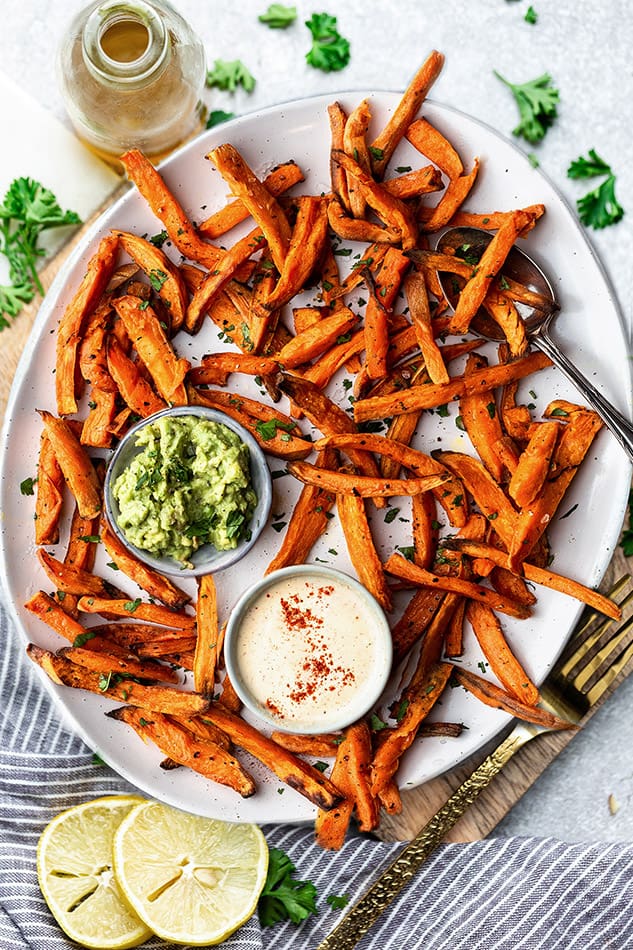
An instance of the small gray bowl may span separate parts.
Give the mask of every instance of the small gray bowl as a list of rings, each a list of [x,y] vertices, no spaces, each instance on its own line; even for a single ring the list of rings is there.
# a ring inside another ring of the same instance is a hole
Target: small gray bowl
[[[230,566],[245,556],[255,544],[268,519],[272,502],[272,480],[264,454],[254,437],[239,423],[224,413],[210,408],[197,406],[179,406],[168,408],[142,420],[127,432],[116,449],[108,465],[104,486],[105,513],[108,523],[118,538],[134,556],[161,573],[196,576],[217,572]],[[250,537],[241,539],[235,548],[227,550],[219,550],[209,543],[201,546],[191,557],[192,567],[188,567],[168,556],[157,556],[130,543],[118,524],[119,506],[113,495],[112,486],[119,475],[128,467],[132,460],[142,449],[136,445],[136,436],[142,428],[167,415],[177,417],[190,415],[211,421],[225,426],[239,436],[249,449],[252,485],[257,496],[257,503],[250,522]]]

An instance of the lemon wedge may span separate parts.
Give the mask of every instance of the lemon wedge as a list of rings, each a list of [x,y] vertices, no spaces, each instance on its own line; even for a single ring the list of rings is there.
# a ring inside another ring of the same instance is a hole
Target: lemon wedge
[[[217,944],[238,929],[254,912],[266,878],[268,863],[268,848],[259,827],[251,824],[234,824],[192,815],[156,802],[145,802],[132,809],[117,830],[114,846],[114,864],[116,876],[127,899],[141,919],[159,936],[168,941],[196,946]]]
[[[69,937],[83,946],[100,950],[135,947],[148,939],[152,932],[136,915],[123,896],[113,873],[112,864],[114,834],[121,821],[142,799],[136,796],[124,795],[105,797],[84,803],[60,813],[45,828],[38,842],[37,857],[38,879],[42,893],[55,919]]]

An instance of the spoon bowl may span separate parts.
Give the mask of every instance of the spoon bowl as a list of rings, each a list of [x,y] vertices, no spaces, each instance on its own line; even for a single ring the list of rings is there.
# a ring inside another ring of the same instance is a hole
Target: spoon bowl
[[[553,364],[573,383],[589,406],[596,411],[628,455],[629,460],[633,465],[633,425],[586,378],[559,348],[549,333],[550,326],[560,309],[547,276],[529,256],[515,245],[508,254],[499,278],[508,284],[511,292],[513,282],[523,285],[529,292],[517,306],[526,326],[526,332],[530,341],[550,358]],[[449,229],[442,234],[435,249],[440,253],[454,255],[476,266],[493,236],[488,232],[478,228],[458,227]],[[505,338],[497,323],[481,308],[470,324],[470,331],[488,340],[501,341]],[[454,309],[461,287],[460,281],[452,274],[438,271],[438,280],[448,303]]]

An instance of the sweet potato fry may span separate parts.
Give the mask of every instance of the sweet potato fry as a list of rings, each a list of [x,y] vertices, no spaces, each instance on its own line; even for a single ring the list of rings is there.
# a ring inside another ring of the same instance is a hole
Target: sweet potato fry
[[[562,575],[557,574],[531,562],[523,561],[520,567],[523,576],[527,580],[567,594],[590,606],[594,609],[616,620],[621,619],[621,610],[613,601],[593,589]],[[454,538],[444,540],[443,545],[473,557],[484,557],[494,561],[498,565],[509,570],[510,557],[507,553],[482,542],[463,539]]]
[[[475,696],[482,702],[492,707],[504,710],[517,718],[543,726],[549,729],[559,730],[573,728],[577,728],[574,724],[558,717],[538,706],[523,704],[513,696],[494,684],[466,669],[453,667],[453,675],[456,681]]]
[[[275,356],[278,361],[286,370],[298,367],[316,358],[334,345],[340,337],[346,334],[354,327],[358,318],[349,308],[343,307],[332,315],[324,317],[317,323],[297,335],[282,348]]]
[[[296,220],[280,270],[280,275],[274,289],[264,301],[264,305],[267,310],[272,310],[285,305],[302,289],[316,266],[322,254],[327,235],[328,220],[327,213],[327,202],[323,198],[310,196],[299,199],[299,206]]]
[[[56,362],[55,381],[58,415],[63,416],[77,412],[76,373],[77,350],[79,345],[81,330],[88,314],[94,309],[102,295],[115,269],[119,244],[118,237],[109,235],[101,240],[96,252],[88,263],[86,273],[77,291],[65,310],[59,325],[56,344]]]
[[[328,436],[314,443],[314,447],[318,449],[329,447],[343,450],[352,458],[351,452],[362,450],[397,460],[413,474],[419,478],[433,475],[444,476],[444,480],[433,490],[436,498],[445,510],[452,524],[459,526],[465,523],[468,510],[463,486],[458,477],[451,478],[448,469],[434,458],[408,446],[377,434],[365,433],[341,433]]]
[[[289,463],[288,470],[290,474],[307,484],[312,484],[337,494],[352,495],[359,497],[384,497],[414,495],[420,492],[429,491],[443,484],[447,480],[445,475],[439,474],[410,479],[400,479],[388,480],[375,477],[350,474],[321,469],[304,461],[294,461]]]
[[[184,379],[190,367],[189,361],[176,356],[163,329],[156,313],[150,305],[145,307],[139,299],[128,295],[115,299],[114,305],[139,356],[149,372],[159,393],[167,402],[177,405],[186,405],[187,397]]]
[[[555,421],[550,421],[541,424],[536,428],[528,444],[519,459],[517,467],[513,473],[507,491],[519,507],[524,507],[530,504],[542,488],[546,478],[560,429],[560,424]]]
[[[92,650],[94,641],[90,640],[88,647],[68,647],[60,649],[57,655],[88,670],[106,675],[113,674],[173,684],[177,684],[179,680],[177,672],[170,667],[150,659],[141,660],[133,654],[123,649],[118,650],[110,645],[105,649]]]
[[[496,482],[501,483],[503,478],[504,466],[495,448],[503,438],[494,392],[481,390],[477,392],[463,395],[459,403],[459,412],[466,431],[483,464]],[[478,353],[470,353],[464,369],[464,375],[467,376],[477,371],[485,370],[488,364],[486,357]]]
[[[385,576],[382,564],[376,550],[366,512],[364,498],[353,494],[338,494],[337,499],[337,508],[351,561],[361,582],[377,600],[385,611],[392,610],[392,597]]]
[[[419,227],[421,232],[426,233],[435,232],[449,223],[458,209],[465,200],[475,184],[479,169],[479,161],[476,157],[473,161],[473,167],[470,172],[450,181],[447,187],[435,208],[421,208],[419,215]]]
[[[365,269],[369,269],[373,275],[377,272],[389,248],[383,243],[373,243],[367,250],[361,259],[354,264],[353,268],[339,287],[326,288],[323,296],[324,304],[330,304],[335,300],[353,291],[365,280]]]
[[[350,361],[365,349],[364,330],[361,329],[352,334],[349,340],[331,347],[329,351],[325,353],[311,366],[303,371],[304,378],[322,389],[326,387],[338,370],[345,364],[351,373]]]
[[[417,238],[417,225],[413,214],[407,205],[384,188],[353,158],[343,152],[334,152],[332,158],[342,166],[346,172],[351,202],[353,194],[360,193],[361,198],[371,207],[386,227],[400,232],[400,243],[404,251],[415,247]]]
[[[202,357],[200,365],[191,369],[188,376],[189,381],[195,386],[202,385],[226,385],[229,376],[233,373],[242,373],[247,375],[258,376],[275,375],[279,370],[279,364],[277,360],[266,357],[240,353],[225,352],[210,354]]]
[[[117,232],[121,246],[146,274],[152,286],[169,311],[172,335],[183,325],[187,304],[187,295],[184,283],[177,268],[161,250],[146,239],[128,232]]]
[[[122,596],[120,591],[116,587],[97,575],[57,560],[41,547],[36,554],[40,563],[49,578],[56,588],[66,593],[81,596],[85,594],[106,598]]]
[[[460,657],[464,654],[463,637],[463,630],[466,606],[467,602],[465,598],[459,598],[451,617],[447,627],[444,646],[444,652],[446,657]]]
[[[371,167],[371,160],[366,138],[367,132],[371,118],[371,113],[368,100],[364,98],[349,115],[345,124],[343,135],[343,149],[347,155],[355,160],[366,173],[370,173]],[[365,209],[365,201],[363,196],[348,177],[348,187],[351,213],[356,219],[363,216]],[[336,150],[333,150],[333,159]]]
[[[202,240],[181,206],[167,186],[162,177],[149,160],[136,147],[122,155],[120,159],[130,180],[134,183],[156,216],[161,220],[171,241],[184,257],[197,262],[209,269],[214,268],[225,252]]]
[[[507,643],[500,623],[494,612],[484,604],[471,600],[467,605],[466,614],[481,648],[494,674],[506,690],[526,705],[535,705],[539,698],[538,690]]]
[[[267,574],[284,566],[306,562],[313,546],[326,529],[329,521],[328,514],[334,505],[335,495],[313,485],[304,485],[290,518],[280,549],[267,568],[265,573]],[[327,451],[320,454],[316,462],[317,466],[328,467],[334,462],[331,453]]]
[[[431,164],[418,169],[414,169],[390,179],[385,179],[382,183],[384,189],[393,196],[404,200],[416,197],[428,193],[441,190],[442,186],[441,172]]]
[[[229,754],[225,748],[211,740],[196,736],[183,725],[172,718],[147,708],[137,708],[127,706],[107,712],[109,717],[126,723],[132,727],[144,741],[150,740],[166,755],[173,761],[186,766],[205,777],[235,790],[243,797],[248,797],[255,793],[256,787],[254,780],[235,758]]]
[[[487,575],[491,584],[500,594],[518,602],[531,606],[536,603],[537,598],[527,585],[524,578],[504,567],[495,564]],[[482,562],[489,566],[494,563],[489,559],[477,558],[472,561],[473,573],[479,573],[478,567]]]
[[[219,237],[249,217],[250,213],[241,200],[236,199],[214,213],[198,226],[199,232],[212,240]],[[263,183],[272,196],[277,197],[305,179],[300,167],[293,161],[276,166],[264,179]]]
[[[101,539],[112,560],[123,573],[133,580],[153,598],[159,600],[170,608],[179,609],[185,606],[191,599],[187,593],[179,588],[168,578],[150,568],[131,554],[105,522],[102,522]]]
[[[343,737],[343,732],[304,735],[273,730],[271,737],[275,742],[288,750],[298,754],[325,758],[335,756]]]
[[[59,520],[61,515],[63,500],[64,476],[56,458],[54,450],[45,429],[41,437],[37,476],[37,484],[35,510],[35,541],[37,545],[56,544],[59,539]]]
[[[212,306],[216,297],[238,273],[239,269],[257,251],[265,247],[265,239],[261,230],[258,226],[237,242],[226,253],[216,268],[206,275],[194,293],[187,309],[185,320],[185,327],[188,332],[193,334],[199,330],[205,314]],[[253,350],[253,345],[249,338],[244,340],[245,349]]]
[[[511,556],[522,560],[527,557],[553,517],[569,485],[573,479],[595,436],[602,426],[602,422],[595,412],[583,410],[571,414],[570,419],[560,436],[551,461],[552,477],[547,480],[538,496],[526,507],[522,509],[517,521],[517,530],[509,545]]]
[[[229,735],[234,744],[253,755],[276,774],[278,778],[302,794],[319,807],[327,809],[333,807],[341,799],[341,795],[332,783],[317,770],[280,746],[237,715],[229,711],[221,703],[215,702],[205,713],[205,717]]]
[[[530,610],[526,607],[508,600],[500,595],[495,591],[459,577],[445,576],[439,576],[414,565],[399,554],[392,554],[385,564],[385,570],[401,578],[423,586],[460,594],[486,604],[494,609],[520,619],[524,619],[530,616]]]
[[[343,240],[371,243],[395,245],[401,243],[401,231],[395,228],[382,226],[366,219],[354,218],[347,214],[337,198],[333,197],[327,205],[328,220],[330,227],[335,234]]]
[[[218,170],[229,185],[234,195],[239,198],[262,230],[277,269],[281,274],[290,241],[291,231],[286,215],[281,206],[250,168],[242,156],[232,145],[224,144],[212,150],[206,157],[213,162]]]
[[[437,384],[449,382],[449,376],[439,348],[435,340],[425,280],[422,272],[416,271],[407,275],[404,282],[404,287],[409,307],[409,311],[416,335],[426,366],[431,381]]]
[[[316,839],[321,846],[335,851],[342,846],[349,817],[347,804],[350,800],[356,812],[359,830],[363,832],[370,832],[375,829],[378,823],[378,803],[371,790],[371,737],[367,722],[361,721],[347,728],[337,749],[336,758],[332,772],[332,780],[345,796],[344,803],[329,812],[320,812],[316,820]]]
[[[394,654],[394,663],[398,663],[420,639],[425,633],[431,623],[445,596],[444,592],[428,588],[418,588],[409,601],[402,615],[392,629],[392,638]]]
[[[198,587],[198,594],[196,606],[197,628],[197,638],[193,670],[195,691],[201,694],[212,697],[214,693],[215,683],[215,673],[220,651],[219,646],[219,629],[216,588],[212,575],[201,576]]]
[[[475,500],[481,511],[493,525],[495,531],[505,545],[510,545],[517,529],[519,515],[503,491],[479,460],[463,453],[455,452],[440,452],[436,459],[451,471],[461,480]]]
[[[80,599],[78,606],[80,611],[88,613],[97,613],[107,617],[119,617],[136,620],[144,620],[157,624],[189,630],[195,628],[195,617],[180,611],[174,611],[167,607],[149,603],[143,603],[138,599],[128,601],[121,598],[111,598],[96,596],[85,596]]]
[[[122,398],[132,412],[145,418],[167,407],[167,403],[156,394],[147,380],[141,373],[138,365],[130,359],[117,339],[111,338],[108,343],[107,353],[108,367],[112,377],[116,383]]]
[[[454,216],[450,224],[455,227],[473,227],[485,230],[497,230],[507,219],[509,212],[505,211],[488,212],[484,214],[470,212],[460,209]],[[536,204],[524,208],[532,217],[526,228],[519,236],[524,237],[532,229],[539,219],[545,212],[545,206],[541,204]]]
[[[86,669],[62,657],[42,649],[33,644],[29,644],[26,651],[29,658],[42,668],[54,682],[74,688],[84,689],[96,693],[108,698],[144,707],[157,712],[170,713],[177,716],[192,716],[206,711],[208,704],[207,699],[194,693],[184,692],[170,686],[144,685],[129,679],[120,677],[116,674],[106,676]]]
[[[414,563],[421,567],[429,569],[434,559],[438,533],[435,501],[431,492],[412,496],[412,531],[414,551]]]
[[[368,376],[372,379],[380,379],[386,375],[389,346],[389,327],[392,310],[405,272],[409,265],[409,261],[402,252],[395,248],[390,248],[387,252],[375,280],[369,279],[369,272],[365,272],[369,282],[370,295],[365,314],[365,326],[366,364]]]
[[[230,393],[214,390],[201,390],[189,387],[190,404],[207,406],[219,409],[238,421],[248,429],[265,452],[270,455],[289,460],[305,458],[313,449],[312,443],[302,438],[302,434],[295,422],[279,410],[243,396],[235,397]]]
[[[460,295],[451,324],[451,332],[455,334],[465,333],[468,329],[470,322],[483,302],[492,281],[500,270],[517,237],[530,223],[534,215],[530,212],[523,210],[513,211],[499,229],[484,251],[476,271],[466,284]]]
[[[102,506],[100,481],[93,465],[68,422],[51,414],[43,409],[38,411],[44,423],[46,433],[59,467],[83,517],[94,518],[100,513]]]
[[[495,366],[479,371],[474,372],[468,376],[454,376],[449,383],[425,385],[412,388],[408,391],[387,396],[363,399],[356,402],[354,408],[354,417],[356,422],[360,422],[406,412],[437,407],[465,395],[479,391],[488,391],[507,383],[518,380],[551,364],[548,357],[538,351],[510,363]]]
[[[25,608],[38,617],[56,632],[72,643],[78,636],[82,636],[87,630],[79,622],[65,612],[59,602],[42,591],[39,591],[24,604]]]
[[[419,727],[441,696],[449,680],[453,667],[446,663],[438,663],[432,667],[419,690],[411,697],[402,717],[395,727],[389,729],[376,752],[372,765],[372,793],[377,796],[384,790],[395,776],[401,757],[410,746],[415,738]]]
[[[427,96],[431,87],[439,75],[444,63],[444,56],[434,49],[420,68],[407,88],[401,100],[383,129],[371,144],[372,168],[376,177],[382,178],[393,153],[414,119],[422,103]]]
[[[91,402],[90,411],[83,424],[80,438],[81,444],[92,447],[109,448],[112,442],[112,426],[117,413],[117,396],[115,392],[93,387],[91,393]]]
[[[410,124],[406,131],[406,138],[419,152],[436,165],[451,179],[459,178],[464,170],[462,162],[457,152],[451,143],[425,118],[419,118]]]
[[[351,206],[347,182],[347,177],[344,170],[339,163],[335,162],[333,158],[334,153],[344,150],[344,133],[347,116],[339,102],[333,102],[327,108],[330,130],[331,143],[330,154],[330,174],[333,192],[340,204],[342,214],[351,212]]]
[[[101,299],[92,313],[88,318],[82,333],[78,349],[78,362],[79,370],[84,380],[88,382],[95,388],[111,392],[116,392],[116,386],[109,373],[107,367],[106,342],[110,320],[113,313],[112,301],[109,294],[105,294]]]
[[[507,341],[511,356],[515,358],[524,355],[529,347],[525,325],[516,307],[508,295],[493,285],[488,291],[483,302],[483,308],[500,328]]]

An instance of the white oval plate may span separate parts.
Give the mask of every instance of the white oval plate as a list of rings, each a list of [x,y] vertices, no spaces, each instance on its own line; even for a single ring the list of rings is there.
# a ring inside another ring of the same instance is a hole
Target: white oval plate
[[[555,329],[567,353],[622,410],[628,409],[631,388],[627,347],[615,299],[601,268],[574,216],[556,190],[515,146],[475,119],[430,101],[423,112],[454,143],[468,168],[475,154],[483,161],[479,179],[467,205],[473,211],[505,210],[543,201],[548,211],[524,245],[550,275],[563,310]],[[24,638],[55,650],[61,640],[21,606],[38,589],[52,587],[38,566],[33,538],[33,499],[20,496],[20,481],[35,474],[40,425],[35,408],[54,408],[54,350],[56,325],[100,238],[111,226],[153,235],[163,228],[133,189],[99,219],[64,266],[42,306],[15,379],[4,427],[1,495],[3,575],[14,618]],[[191,812],[231,820],[282,822],[309,820],[315,808],[245,756],[261,786],[255,796],[247,800],[185,769],[160,770],[161,753],[121,724],[103,716],[115,704],[96,695],[56,686],[43,677],[56,701],[85,739],[112,767],[146,793]],[[227,188],[204,156],[208,149],[229,139],[260,175],[284,160],[295,159],[306,173],[306,183],[295,190],[316,193],[329,190],[329,133],[326,108],[333,97],[323,96],[283,105],[237,119],[192,141],[161,166],[165,179],[195,222],[225,204]],[[623,452],[607,432],[600,432],[550,531],[557,570],[592,586],[598,583],[613,552],[628,495],[630,471]],[[449,690],[436,709],[434,718],[463,722],[469,727],[459,739],[416,739],[398,774],[403,787],[418,785],[457,764],[508,724],[508,716],[483,705],[460,689]],[[532,619],[520,622],[502,618],[508,638],[533,679],[541,681],[559,653],[581,610],[578,603],[560,594],[540,589]],[[280,544],[280,533],[271,525],[286,522],[299,489],[288,476],[274,480],[273,518],[256,547],[242,562],[216,576],[223,619],[246,587],[259,578]],[[428,451],[438,447],[470,450],[455,425],[457,410],[454,402],[446,420],[431,412],[424,415],[416,444]],[[374,511],[373,522],[383,558],[397,546],[411,544],[408,501],[394,500],[400,510],[394,521],[385,525],[384,512]],[[571,386],[553,368],[526,381],[522,393],[540,412],[552,397],[577,398]],[[353,573],[335,518],[313,552],[313,558]],[[177,352],[195,362],[204,352],[226,348],[209,320],[197,338],[181,334],[176,339]],[[399,93],[369,93],[377,130],[398,101]],[[420,164],[420,156],[405,142],[398,150],[391,167]],[[465,665],[476,671],[483,660],[471,634],[467,635]],[[342,372],[331,390],[342,404],[349,405]],[[343,108],[352,108],[366,94],[357,92],[340,95]],[[258,386],[235,376],[236,389],[259,396]],[[97,570],[110,575],[105,554],[99,551]],[[284,463],[271,459],[272,471],[284,469]],[[130,597],[139,593],[129,581]],[[121,575],[111,575],[121,585]]]

